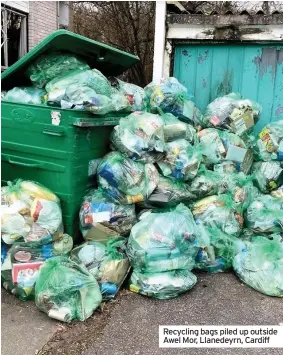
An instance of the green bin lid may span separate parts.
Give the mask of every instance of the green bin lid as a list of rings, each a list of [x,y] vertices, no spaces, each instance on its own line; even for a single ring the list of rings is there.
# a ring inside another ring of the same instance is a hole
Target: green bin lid
[[[31,84],[30,80],[25,74],[27,67],[40,56],[49,52],[57,51],[61,51],[74,53],[87,62],[91,68],[95,68],[99,70],[106,76],[116,76],[135,65],[140,59],[136,56],[114,48],[66,30],[57,30],[43,40],[35,47],[23,57],[2,73],[1,77],[2,83],[2,89],[7,90],[17,86],[27,86]]]

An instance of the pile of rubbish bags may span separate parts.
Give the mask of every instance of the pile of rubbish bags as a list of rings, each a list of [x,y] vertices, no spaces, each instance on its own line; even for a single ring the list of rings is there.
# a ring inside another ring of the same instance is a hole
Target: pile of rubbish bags
[[[47,259],[57,256],[66,255],[72,250],[73,244],[73,240],[71,236],[63,233],[62,214],[58,197],[48,189],[35,182],[18,180],[1,188],[1,235],[2,239],[1,248],[1,259],[2,263],[1,274],[1,279],[3,287],[23,300],[34,298],[34,287],[37,280],[40,268]]]
[[[26,70],[25,74],[30,80],[31,85],[26,87],[16,87],[4,93],[2,99],[6,101],[39,105],[47,105],[57,107],[64,109],[85,110],[97,115],[103,115],[113,112],[130,112],[143,110],[145,106],[145,91],[141,88],[133,84],[127,83],[117,78],[113,78],[109,81],[98,69],[91,69],[87,63],[79,57],[72,54],[60,52],[52,52],[41,56],[32,63]]]
[[[253,136],[253,128],[260,118],[261,105],[234,93],[218,98],[209,104],[203,116],[195,106],[187,90],[174,78],[162,79],[161,84],[151,83],[145,89],[147,111],[134,112],[121,120],[110,136],[112,151],[103,158],[97,169],[97,180],[99,188],[116,204],[123,207],[135,205],[136,219],[131,228],[127,244],[127,255],[133,269],[129,281],[130,290],[137,293],[159,299],[174,297],[192,288],[198,282],[193,270],[215,273],[234,269],[243,282],[265,294],[283,296],[283,277],[280,273],[283,256],[282,249],[283,243],[282,168],[280,144],[283,131],[282,120],[268,124],[257,137]],[[262,282],[261,268],[252,269],[251,255],[256,258],[253,248],[257,248],[259,238],[263,237],[261,263],[265,265],[264,271],[270,278],[274,268],[279,270],[273,283]],[[272,257],[263,251],[265,247],[275,251]],[[102,223],[109,223],[112,218],[108,215]]]
[[[234,270],[242,282],[266,295],[283,297],[283,120],[271,122],[257,136],[253,136],[253,128],[260,118],[261,106],[235,92],[216,99],[209,104],[203,114],[195,105],[187,89],[175,78],[162,79],[160,83],[151,83],[143,89],[115,78],[107,78],[96,69],[91,69],[83,60],[67,54],[54,53],[38,59],[26,72],[34,86],[27,88],[14,88],[5,94],[4,99],[19,102],[52,105],[100,114],[116,111],[129,112],[128,116],[121,118],[109,137],[110,152],[102,158],[93,175],[93,188],[85,194],[78,217],[84,242],[74,246],[71,236],[64,234],[60,201],[54,193],[35,182],[18,180],[1,189],[2,285],[9,291],[22,299],[34,299],[38,308],[53,318],[67,322],[87,319],[102,302],[113,299],[125,281],[131,291],[158,299],[168,299],[179,295],[193,288],[198,281],[194,271],[215,273]]]

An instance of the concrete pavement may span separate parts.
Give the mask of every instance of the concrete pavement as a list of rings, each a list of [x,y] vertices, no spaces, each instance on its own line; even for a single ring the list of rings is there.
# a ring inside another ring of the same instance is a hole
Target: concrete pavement
[[[158,325],[277,325],[283,322],[283,299],[265,296],[242,284],[233,274],[224,273],[215,275],[203,274],[198,274],[199,281],[195,288],[182,296],[171,300],[155,300],[135,294],[122,291],[115,301],[107,304],[102,312],[96,311],[94,315],[85,322],[73,322],[69,325],[64,324],[57,330],[58,322],[50,319],[44,314],[37,310],[33,302],[20,302],[14,297],[2,290],[2,355],[35,355],[41,348],[40,355],[120,355],[128,354],[141,355],[176,354],[201,355],[282,355],[283,349],[158,349]]]
[[[57,329],[57,322],[50,319],[43,313],[38,310],[33,301],[21,302],[13,296],[8,294],[5,290],[1,289],[1,355],[35,355],[53,335]]]
[[[282,355],[283,349],[158,349],[158,325],[278,325],[283,322],[283,299],[265,296],[240,283],[234,275],[225,273],[213,275],[199,274],[199,282],[193,290],[176,299],[163,301],[150,299],[139,295],[131,294],[124,296],[118,306],[112,311],[110,319],[104,329],[103,333],[90,347],[83,355],[121,355],[128,354],[145,355],[168,354],[211,355],[254,355]]]

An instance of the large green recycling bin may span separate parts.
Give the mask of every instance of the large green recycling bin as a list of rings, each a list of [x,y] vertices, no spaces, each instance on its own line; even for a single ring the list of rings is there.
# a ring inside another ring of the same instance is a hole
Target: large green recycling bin
[[[78,214],[83,195],[92,182],[91,175],[91,167],[94,161],[108,152],[109,135],[113,127],[124,114],[109,114],[105,116],[92,115],[88,112],[56,108],[50,106],[21,104],[1,101],[2,111],[1,117],[2,127],[2,185],[17,178],[37,181],[54,191],[61,200],[65,231],[76,239],[79,234],[79,221]],[[138,61],[138,57],[64,30],[59,30],[44,39],[41,43],[2,74],[2,90],[8,90],[16,86],[31,85],[29,79],[24,73],[29,64],[41,55],[54,51],[67,51],[79,55],[87,61],[91,68],[97,68],[106,76],[112,75],[116,76],[132,66]]]

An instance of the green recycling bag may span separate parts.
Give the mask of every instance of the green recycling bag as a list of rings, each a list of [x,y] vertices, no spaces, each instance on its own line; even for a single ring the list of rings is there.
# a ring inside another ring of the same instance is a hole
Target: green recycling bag
[[[126,97],[130,105],[127,109],[127,111],[143,111],[145,108],[145,93],[144,89],[134,84],[125,82],[117,78],[113,78],[111,82],[113,87],[115,88]]]
[[[28,104],[41,105],[45,103],[45,98],[46,91],[43,89],[41,89],[33,87],[14,87],[14,88],[10,90],[6,93],[2,99],[2,100],[11,102]]]
[[[180,139],[186,139],[189,143],[193,145],[197,143],[198,141],[198,137],[196,131],[196,129],[190,124],[181,121],[171,113],[163,113],[160,109],[159,112],[164,122],[164,138],[166,142],[171,142]]]
[[[42,88],[50,81],[56,78],[61,75],[76,69],[80,69],[81,70],[90,68],[86,63],[72,54],[56,52],[42,55],[31,64],[27,69],[25,74],[28,76],[35,86]]]
[[[74,319],[83,321],[90,317],[95,310],[101,304],[102,296],[97,281],[86,269],[72,261],[64,257],[55,257],[46,261],[40,270],[35,289],[35,300],[36,306],[50,317],[61,321],[68,322]]]
[[[259,189],[264,193],[268,193],[280,187],[283,183],[283,170],[279,161],[268,161],[266,162],[258,162],[254,163],[252,168],[255,178],[255,182]]]
[[[189,203],[195,200],[196,196],[192,193],[189,185],[181,181],[173,179],[160,176],[157,186],[150,196],[144,201],[138,203],[138,206],[142,208],[155,208],[159,207],[160,208],[173,207],[181,203]]]
[[[247,249],[238,254],[234,259],[233,264],[234,269],[239,278],[247,285],[264,294],[271,296],[283,297],[283,242],[280,235],[273,235],[268,238],[261,236],[254,237],[252,242],[248,245]]]
[[[197,281],[197,277],[191,272],[187,270],[178,270],[168,271],[156,273],[142,273],[136,270],[134,270],[131,276],[130,283],[130,287],[129,287],[131,291],[137,293],[157,299],[168,299],[176,297],[189,290],[193,288]]]
[[[221,183],[221,178],[223,175],[217,173],[217,172],[209,170],[203,165],[201,165],[198,171],[197,175],[190,185],[190,189],[191,193],[195,195],[199,199],[209,196],[214,195],[218,193],[219,184]]]
[[[175,209],[169,212],[159,213],[151,213],[140,220],[132,229],[128,243],[128,256],[133,267],[137,270],[144,272],[154,272],[154,273],[179,269],[185,269],[190,270],[194,267],[197,250],[195,242],[198,236],[198,231],[192,215],[189,209],[180,203]]]
[[[250,205],[247,209],[245,213],[245,225],[249,228],[254,232],[259,233],[274,233],[283,231],[282,224],[283,226],[283,200],[269,195],[259,195]]]
[[[283,120],[279,120],[270,123],[263,128],[259,134],[259,138],[256,143],[256,151],[258,154],[260,160],[268,161],[273,160],[283,160]]]
[[[86,237],[88,232],[93,226],[97,226],[99,224],[106,227],[120,235],[128,235],[132,227],[136,223],[135,204],[121,205],[116,203],[101,189],[92,189],[85,195],[79,214],[81,231],[84,238]]]
[[[186,181],[193,180],[197,174],[200,165],[202,160],[202,155],[197,146],[192,146],[188,141],[184,139],[180,139],[166,144],[166,155],[162,161],[157,162],[158,167],[161,172],[163,176],[172,177],[180,181]]]
[[[227,129],[240,136],[241,135],[251,130],[252,128],[258,120],[259,112],[260,114],[261,109],[260,105],[248,99],[244,99],[239,93],[230,93],[230,94],[217,98],[208,105],[204,114],[204,118],[203,118],[205,125],[222,129]]]
[[[194,103],[190,100],[190,96],[187,89],[174,77],[170,77],[162,79],[158,84],[153,82],[149,84],[145,87],[145,90],[147,105],[151,112],[156,113],[160,109],[166,113],[170,113],[177,117],[183,121],[187,122],[197,127],[202,126],[202,115]]]
[[[243,219],[241,210],[233,199],[233,197],[230,194],[217,196],[216,195],[210,196],[196,202],[193,206],[192,212],[197,224],[202,223],[205,227],[212,228],[217,228],[221,229],[225,233],[237,237],[239,236],[242,230],[243,226]]]
[[[227,271],[232,267],[232,263],[235,256],[245,248],[245,244],[242,240],[235,237],[227,234],[218,228],[206,228],[201,222],[198,226],[201,236],[198,241],[198,245],[200,246],[196,259],[195,269],[206,271],[213,273]]]
[[[111,136],[111,140],[115,150],[118,150],[134,160],[149,162],[155,162],[156,157],[162,157],[165,149],[164,134],[163,127],[164,129],[164,120],[158,115],[145,112],[135,112],[127,117],[119,119],[119,125],[115,127]]]
[[[140,162],[136,162],[124,156],[120,153],[115,151],[108,154],[104,157],[98,167],[97,173],[99,186],[115,201],[121,204],[130,204],[144,200],[149,197],[157,185],[159,176],[154,164],[144,164]]]
[[[94,241],[88,241],[74,248],[71,253],[70,258],[75,262],[84,266],[97,280],[99,282],[102,294],[104,300],[114,297],[125,278],[129,270],[130,266],[126,253],[126,239],[122,238],[118,238],[114,239],[109,239],[106,244],[107,245]]]

